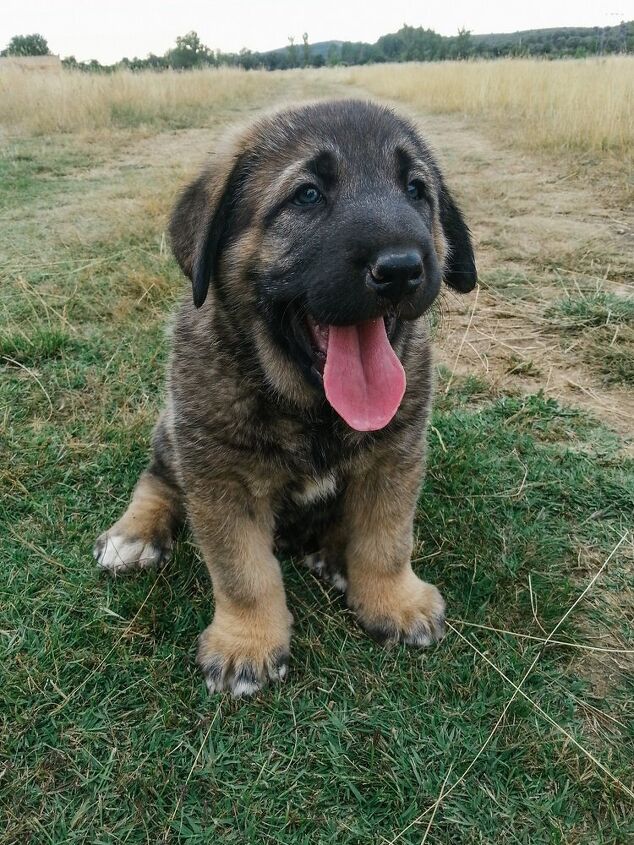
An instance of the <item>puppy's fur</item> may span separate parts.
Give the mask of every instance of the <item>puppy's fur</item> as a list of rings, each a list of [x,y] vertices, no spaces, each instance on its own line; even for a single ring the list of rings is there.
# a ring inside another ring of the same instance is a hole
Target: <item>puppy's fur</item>
[[[416,577],[410,565],[414,512],[424,467],[425,432],[431,397],[430,351],[422,314],[430,307],[443,282],[464,293],[477,284],[470,234],[431,153],[412,125],[386,108],[357,101],[336,101],[304,106],[262,119],[233,139],[183,193],[173,213],[170,228],[173,251],[193,290],[193,300],[184,300],[175,324],[165,407],[154,432],[152,461],[137,483],[128,511],[95,544],[98,565],[114,573],[160,564],[168,558],[176,529],[187,517],[209,569],[215,597],[214,620],[199,638],[198,661],[211,691],[228,689],[235,695],[251,694],[268,681],[281,680],[287,672],[292,618],[288,610],[276,548],[307,556],[307,563],[342,589],[362,626],[378,640],[424,646],[443,636],[444,603],[438,590]],[[383,429],[367,432],[352,430],[326,401],[318,352],[312,347],[306,319],[328,326],[347,326],[382,318],[407,377],[407,388],[397,414]],[[422,262],[416,290],[386,298],[377,290],[376,256],[413,254]]]

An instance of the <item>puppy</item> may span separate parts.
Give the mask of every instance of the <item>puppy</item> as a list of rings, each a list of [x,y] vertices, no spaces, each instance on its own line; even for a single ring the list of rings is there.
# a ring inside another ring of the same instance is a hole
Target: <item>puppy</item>
[[[383,642],[427,646],[444,634],[444,602],[437,588],[419,579],[411,567],[414,513],[424,468],[426,429],[432,389],[430,350],[423,315],[435,301],[443,282],[461,293],[473,290],[477,278],[470,233],[428,147],[411,123],[378,104],[347,100],[301,106],[262,119],[230,141],[182,195],[169,223],[173,251],[194,292],[182,304],[174,328],[165,407],[154,430],[152,460],[139,479],[126,513],[97,540],[94,553],[100,567],[116,573],[166,562],[178,527],[187,518],[209,569],[216,603],[213,621],[199,636],[198,660],[210,691],[228,690],[235,696],[251,694],[268,682],[284,679],[288,668],[292,618],[288,609],[276,550],[307,557],[307,563],[342,589],[364,630]]]

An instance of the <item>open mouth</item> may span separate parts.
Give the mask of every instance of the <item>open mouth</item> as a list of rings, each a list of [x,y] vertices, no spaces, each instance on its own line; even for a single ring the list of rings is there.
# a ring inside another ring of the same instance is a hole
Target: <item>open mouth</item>
[[[315,370],[319,376],[323,379],[324,371],[327,358],[330,325],[319,323],[313,319],[309,314],[304,318],[306,334],[310,345]],[[396,316],[394,312],[391,312],[382,318],[384,322],[386,335],[388,340],[392,340],[396,323]]]
[[[323,386],[327,401],[351,428],[360,431],[373,431],[385,427],[396,414],[404,394],[406,385],[405,372],[390,342],[396,326],[396,315],[392,314],[345,326],[323,324],[308,315],[296,329],[296,334],[302,335],[303,345],[311,360],[311,373]]]

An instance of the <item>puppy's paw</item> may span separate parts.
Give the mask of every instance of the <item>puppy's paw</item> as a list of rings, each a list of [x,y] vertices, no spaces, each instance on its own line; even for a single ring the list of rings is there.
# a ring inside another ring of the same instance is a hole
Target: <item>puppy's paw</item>
[[[159,537],[142,537],[126,531],[124,527],[116,524],[109,531],[105,532],[97,539],[93,551],[93,555],[97,562],[97,566],[115,575],[138,569],[148,569],[161,566],[169,560],[172,546],[171,539]]]
[[[228,691],[235,698],[251,696],[270,683],[283,681],[288,674],[290,638],[290,624],[287,635],[271,632],[251,632],[246,628],[235,628],[225,621],[221,624],[215,621],[200,635],[197,662],[203,672],[209,693]]]
[[[320,552],[308,555],[303,558],[303,564],[315,575],[326,582],[339,592],[345,593],[347,588],[347,580],[344,574],[338,569],[332,566],[323,552]]]
[[[404,577],[384,578],[372,583],[366,583],[354,592],[348,591],[348,604],[357,614],[360,624],[373,639],[387,646],[400,643],[424,648],[443,638],[445,631],[445,603],[437,588],[421,580],[410,571]]]

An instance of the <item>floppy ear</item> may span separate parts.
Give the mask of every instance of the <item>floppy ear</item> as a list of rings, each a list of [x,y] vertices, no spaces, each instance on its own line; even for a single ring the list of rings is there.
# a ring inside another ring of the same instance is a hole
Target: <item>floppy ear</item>
[[[439,207],[440,217],[444,232],[449,248],[449,253],[446,260],[443,275],[444,281],[453,288],[462,293],[470,292],[477,285],[477,273],[470,232],[459,208],[443,182],[439,198]]]
[[[197,309],[205,302],[209,286],[216,276],[222,251],[228,239],[234,214],[235,196],[240,180],[240,160],[233,159],[233,167],[220,168],[217,177],[206,171],[187,187],[174,208],[170,219],[169,228],[172,250],[182,270],[192,281],[193,300]]]

